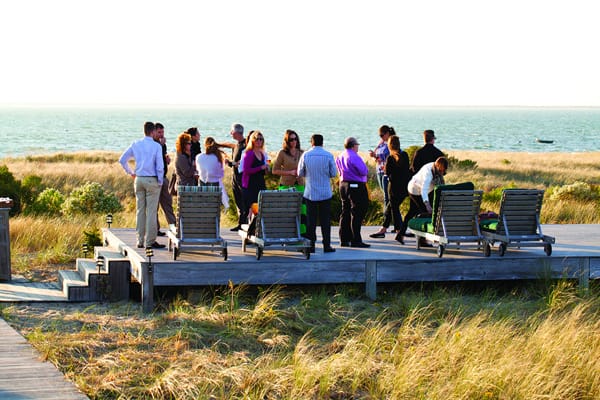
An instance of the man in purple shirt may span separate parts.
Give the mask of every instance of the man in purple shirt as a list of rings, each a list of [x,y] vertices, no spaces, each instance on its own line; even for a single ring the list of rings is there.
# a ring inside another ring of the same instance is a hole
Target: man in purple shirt
[[[342,209],[339,224],[339,236],[342,247],[347,247],[368,248],[370,245],[362,241],[361,232],[362,222],[368,208],[369,199],[366,185],[368,173],[368,169],[365,163],[357,153],[359,144],[357,140],[352,137],[347,137],[344,144],[345,149],[336,159],[336,165],[340,175],[340,181],[339,186]]]

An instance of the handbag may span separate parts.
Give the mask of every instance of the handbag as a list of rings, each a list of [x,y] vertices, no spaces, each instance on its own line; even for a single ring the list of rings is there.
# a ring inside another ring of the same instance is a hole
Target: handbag
[[[177,194],[177,186],[176,182],[177,180],[177,176],[175,172],[173,172],[169,184],[168,188],[169,192],[172,196],[176,196]]]

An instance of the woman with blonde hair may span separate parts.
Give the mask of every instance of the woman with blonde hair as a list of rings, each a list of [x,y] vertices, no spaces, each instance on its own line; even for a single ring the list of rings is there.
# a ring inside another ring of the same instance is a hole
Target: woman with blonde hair
[[[246,209],[249,209],[253,203],[257,203],[258,199],[258,194],[260,190],[265,190],[266,186],[264,177],[268,167],[268,157],[264,143],[264,137],[261,131],[257,130],[252,132],[247,141],[246,150],[243,156],[242,163],[242,189],[244,202]]]
[[[193,161],[191,155],[191,136],[187,133],[181,133],[177,138],[175,143],[176,149],[176,159],[175,164],[177,179],[177,185],[188,186],[195,186],[195,170],[193,166]]]

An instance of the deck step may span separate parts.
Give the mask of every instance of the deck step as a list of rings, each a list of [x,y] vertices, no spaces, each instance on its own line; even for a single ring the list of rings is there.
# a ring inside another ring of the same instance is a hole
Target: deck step
[[[76,263],[77,271],[80,275],[86,284],[89,284],[90,275],[95,274],[107,274],[106,265],[100,270],[102,271],[98,271],[98,267],[95,260],[91,259],[77,259]]]
[[[96,247],[94,250],[95,257],[96,259],[100,256],[101,256],[108,260],[119,261],[128,261],[128,258],[119,252],[115,250],[111,247]]]
[[[71,287],[87,287],[86,283],[78,271],[72,270],[59,270],[59,287],[61,287],[64,294],[69,299],[69,292]]]

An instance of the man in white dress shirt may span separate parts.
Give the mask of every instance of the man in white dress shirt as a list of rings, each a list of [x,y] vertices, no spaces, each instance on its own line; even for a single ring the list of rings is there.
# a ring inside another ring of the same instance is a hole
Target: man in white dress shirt
[[[121,156],[119,161],[126,173],[134,179],[134,189],[136,196],[136,232],[138,248],[163,248],[166,246],[156,242],[157,230],[157,213],[159,197],[164,177],[164,169],[161,145],[154,140],[155,130],[155,124],[147,121],[144,125],[145,137],[132,143]],[[135,158],[135,171],[131,170],[128,161]]]

